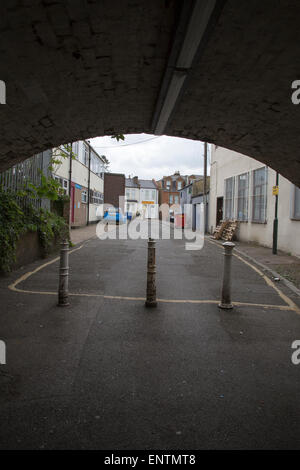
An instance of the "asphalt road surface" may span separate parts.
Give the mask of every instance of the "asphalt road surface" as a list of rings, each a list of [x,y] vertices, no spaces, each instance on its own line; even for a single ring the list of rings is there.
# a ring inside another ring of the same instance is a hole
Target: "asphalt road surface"
[[[280,449],[299,448],[300,422],[300,366],[292,363],[292,342],[300,338],[300,318],[299,299],[285,287],[265,279],[260,272],[239,258],[233,257],[233,283],[232,294],[235,307],[231,312],[218,309],[223,261],[222,247],[206,241],[202,250],[186,251],[182,240],[157,240],[157,289],[158,305],[156,309],[145,309],[147,240],[100,240],[95,238],[77,247],[70,255],[70,307],[57,308],[58,260],[43,260],[21,269],[0,280],[1,309],[0,322],[0,339],[6,342],[7,364],[0,366],[0,449]]]

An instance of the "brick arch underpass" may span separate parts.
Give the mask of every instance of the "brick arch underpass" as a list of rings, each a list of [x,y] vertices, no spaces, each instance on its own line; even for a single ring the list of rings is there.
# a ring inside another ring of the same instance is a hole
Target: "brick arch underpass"
[[[115,133],[156,133],[208,141],[253,157],[267,164],[295,183],[300,186],[300,107],[292,103],[292,81],[299,79],[300,5],[298,0],[273,1],[207,0],[188,0],[184,2],[176,0],[119,0],[115,1],[77,0],[70,1],[56,0],[6,0],[0,4],[0,79],[6,84],[6,104],[0,104],[0,171],[5,169],[39,151],[70,141]]]

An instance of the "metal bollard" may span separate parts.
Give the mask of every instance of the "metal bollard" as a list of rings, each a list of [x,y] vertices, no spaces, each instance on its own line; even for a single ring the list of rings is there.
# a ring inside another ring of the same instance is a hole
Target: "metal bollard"
[[[222,245],[224,248],[224,261],[223,276],[223,280],[221,298],[221,302],[219,305],[220,308],[225,309],[232,309],[233,307],[231,300],[231,268],[232,254],[235,244],[231,242],[226,242]]]
[[[148,307],[157,307],[156,294],[156,275],[155,252],[155,246],[156,242],[151,238],[149,238],[148,243],[148,251],[147,274],[147,290],[145,306]]]
[[[68,293],[68,289],[69,267],[69,242],[65,239],[61,244],[60,259],[59,278],[58,301],[58,306],[69,306]]]

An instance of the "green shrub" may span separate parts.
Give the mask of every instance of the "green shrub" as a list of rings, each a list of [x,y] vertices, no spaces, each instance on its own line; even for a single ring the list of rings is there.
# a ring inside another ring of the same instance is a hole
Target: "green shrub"
[[[23,210],[18,203],[16,198],[16,194],[9,191],[5,191],[0,186],[0,270],[6,272],[11,270],[16,260],[16,249],[19,238],[28,231],[34,232],[38,232],[40,242],[45,256],[50,252],[54,242],[65,238],[69,239],[69,232],[67,224],[63,218],[53,213],[43,209],[36,210],[32,205]]]

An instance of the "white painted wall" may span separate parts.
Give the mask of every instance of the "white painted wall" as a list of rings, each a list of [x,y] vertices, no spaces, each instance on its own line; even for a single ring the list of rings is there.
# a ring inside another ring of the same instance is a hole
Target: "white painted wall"
[[[90,203],[89,216],[89,221],[91,222],[96,221],[103,217],[104,213],[103,206],[103,204],[98,205]]]
[[[98,177],[97,175],[91,172],[90,181],[90,189],[96,191],[103,193],[104,189],[104,182],[103,178]]]
[[[216,213],[217,197],[224,196],[224,179],[241,174],[264,166],[261,162],[249,157],[230,150],[212,145],[211,155],[210,186],[210,202],[209,227],[214,231],[216,224]],[[291,196],[294,190],[294,186],[285,177],[279,176],[279,192],[278,215],[279,224],[278,231],[278,248],[300,257],[300,221],[291,219]],[[276,182],[276,172],[268,167],[267,206],[267,212],[266,223],[257,223],[251,222],[252,206],[251,202],[252,188],[252,175],[250,172],[248,222],[239,222],[238,238],[242,241],[252,241],[268,247],[272,247],[273,227],[273,222],[275,210],[275,197],[272,193],[272,189]]]
[[[69,178],[69,166],[70,162],[69,158],[64,158],[55,156],[55,159],[60,161],[61,162],[60,166],[59,164],[55,164],[53,174],[61,177],[68,180]]]
[[[87,188],[88,186],[88,168],[77,160],[73,160],[72,163],[72,182],[78,184]]]

